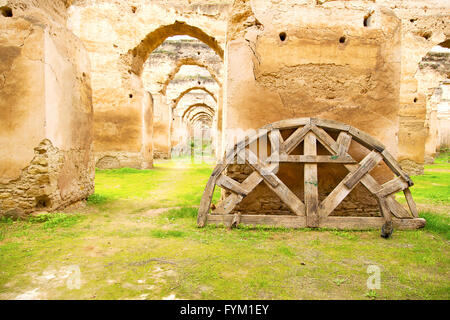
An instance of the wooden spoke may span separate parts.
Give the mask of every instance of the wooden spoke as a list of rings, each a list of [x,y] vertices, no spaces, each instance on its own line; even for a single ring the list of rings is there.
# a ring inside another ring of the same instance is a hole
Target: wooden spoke
[[[306,135],[310,130],[311,126],[309,124],[301,128],[297,129],[283,144],[282,146],[285,151],[285,153],[289,154],[290,153],[301,143]]]
[[[403,229],[422,228],[425,224],[425,220],[418,217],[417,209],[409,189],[414,183],[403,171],[384,145],[363,131],[342,123],[326,119],[303,118],[299,119],[286,119],[266,126],[255,135],[238,142],[225,156],[223,162],[216,167],[208,181],[200,205],[197,222],[201,228],[207,223],[223,223],[233,228],[240,224],[253,225],[261,224],[296,228],[307,227],[316,227],[350,229],[382,228],[382,236],[389,236],[392,232],[392,227]],[[294,214],[289,216],[271,215],[248,215],[244,212],[236,211],[237,206],[262,182],[277,195],[280,199]],[[334,217],[330,215],[355,187],[359,182],[377,199],[382,217]],[[318,164],[342,164],[349,172],[320,204],[319,202]],[[304,203],[285,184],[276,174],[281,163],[296,163],[303,166],[304,174]],[[254,171],[241,184],[224,174],[224,170],[236,160],[243,160],[239,163],[247,163]],[[381,185],[369,173],[383,160],[397,177]],[[271,156],[261,160],[248,146],[265,135],[269,137],[271,148]],[[353,140],[370,151],[362,161],[357,163],[348,152]],[[213,214],[209,214],[214,189],[216,185],[231,193],[214,207]],[[403,191],[411,214],[395,200],[395,193]],[[322,144],[332,155],[317,155],[317,143]],[[289,154],[303,142],[305,151],[298,156]],[[296,129],[285,141],[282,137],[281,130]],[[339,132],[336,142],[327,131]]]
[[[317,164],[315,163],[312,164],[308,163],[304,167],[304,196],[306,209],[307,223],[307,227],[318,227],[319,223],[319,217],[317,211],[319,203],[318,196],[318,187]],[[316,136],[310,131],[306,136],[304,142],[304,152],[306,156],[310,155],[314,157],[317,153]]]

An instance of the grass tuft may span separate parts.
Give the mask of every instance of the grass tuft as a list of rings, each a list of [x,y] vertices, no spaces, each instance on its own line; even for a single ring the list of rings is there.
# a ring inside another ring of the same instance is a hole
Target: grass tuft
[[[450,240],[450,217],[435,213],[429,212],[421,212],[419,216],[425,219],[426,219],[426,223],[425,230],[442,235],[443,236],[448,240]]]

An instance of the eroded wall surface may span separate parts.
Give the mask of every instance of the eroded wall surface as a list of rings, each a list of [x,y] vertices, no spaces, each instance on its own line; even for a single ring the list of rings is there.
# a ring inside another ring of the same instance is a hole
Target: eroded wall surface
[[[0,214],[15,217],[37,210],[53,210],[86,198],[94,192],[94,167],[91,155],[92,135],[92,103],[90,81],[90,66],[88,57],[82,44],[65,26],[66,2],[43,1],[0,1],[2,12],[0,18],[0,130]],[[9,14],[4,14],[5,7],[9,9]]]

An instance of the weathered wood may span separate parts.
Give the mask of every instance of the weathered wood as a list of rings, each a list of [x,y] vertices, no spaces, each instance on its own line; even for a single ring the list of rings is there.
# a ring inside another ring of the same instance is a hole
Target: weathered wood
[[[319,227],[324,228],[347,230],[363,230],[378,229],[382,227],[385,222],[384,217],[328,217],[319,222]],[[240,225],[257,226],[261,225],[292,228],[306,228],[306,216],[276,215],[241,215]],[[398,219],[394,218],[393,221],[394,227],[399,230],[412,230],[424,227],[426,223],[425,219],[420,218],[408,219]],[[235,215],[208,215],[208,223],[217,224],[230,225]]]
[[[350,126],[346,124],[332,120],[328,119],[311,118],[311,124],[320,127],[332,130],[333,131],[348,131],[350,128]]]
[[[245,153],[246,158],[249,165],[260,174],[266,184],[282,201],[285,204],[291,209],[294,214],[299,215],[305,215],[305,207],[303,203],[278,177],[269,170],[267,170],[255,155],[251,151],[247,149]]]
[[[396,177],[396,178],[383,184],[381,190],[376,193],[380,197],[385,197],[394,193],[396,193],[405,189],[408,188],[408,184],[400,177]]]
[[[317,168],[317,164],[311,164],[307,163],[304,167],[304,195],[306,211],[307,221],[307,227],[318,227],[319,223],[319,217],[317,211],[319,202],[318,197],[318,185]],[[315,156],[317,153],[316,139],[314,134],[310,132],[305,136],[304,143],[304,153],[307,157],[308,155]]]
[[[284,215],[241,215],[240,225],[257,226],[262,225],[279,227],[298,228],[306,228],[306,216]],[[231,223],[234,215],[208,215],[208,223],[213,224],[223,224],[227,226]]]
[[[409,186],[413,186],[414,184],[413,182],[407,174],[403,172],[403,171],[397,162],[387,150],[385,150],[381,153],[387,166],[397,175],[402,177],[408,184]]]
[[[409,188],[405,188],[407,189],[403,190],[407,203],[410,209],[411,213],[414,218],[418,218],[419,217],[417,208],[413,199],[412,196],[411,192]]]
[[[244,160],[256,171],[261,175],[263,179],[269,183],[272,187],[277,187],[279,183],[279,179],[271,172],[267,170],[265,164],[262,163],[253,152],[247,149],[240,153],[239,152],[239,157]]]
[[[352,127],[351,127],[348,132],[353,136],[353,139],[370,150],[375,150],[379,152],[383,152],[386,148],[381,142],[362,131],[356,128]]]
[[[352,157],[348,156],[341,156],[309,155],[292,155],[282,154],[277,157],[272,158],[272,156],[267,159],[267,162],[279,162],[302,163],[326,163],[347,164],[352,164],[357,163]]]
[[[340,156],[345,156],[347,153],[349,149],[352,139],[352,138],[349,134],[345,132],[341,132],[338,137],[337,141],[336,142],[338,146],[337,154]]]
[[[215,184],[222,188],[223,188],[244,197],[249,193],[247,190],[243,189],[239,183],[232,179],[222,174],[217,180]]]
[[[387,204],[387,202],[385,198],[381,197],[377,197],[377,201],[379,205],[380,209],[380,211],[386,222],[388,222],[392,221],[392,217],[391,212]]]
[[[279,121],[263,127],[263,128],[278,129],[290,129],[308,125],[310,124],[311,120],[310,118],[296,118],[294,119],[287,119]]]
[[[336,155],[337,155],[339,150],[338,146],[336,142],[326,131],[321,128],[316,126],[312,126],[311,130],[313,131],[319,141],[331,154]]]
[[[237,143],[234,148],[224,158],[224,163],[217,166],[214,170],[205,189],[199,209],[198,225],[203,226],[207,221],[224,222],[228,225],[246,224],[263,224],[293,227],[325,227],[349,229],[359,229],[378,228],[382,226],[382,235],[388,236],[393,226],[398,229],[415,229],[425,226],[425,220],[418,218],[417,210],[408,187],[413,183],[379,141],[359,130],[344,124],[329,120],[304,118],[306,119],[290,119],[266,126],[272,132],[262,131]],[[229,215],[244,198],[262,182],[263,182],[297,215],[289,216],[265,216]],[[383,217],[333,217],[329,215],[359,182],[377,198]],[[320,205],[318,205],[317,163],[342,163],[350,172]],[[289,162],[304,163],[305,204],[274,174],[279,167],[279,162]],[[222,174],[224,170],[236,158],[249,164],[255,171],[240,184]],[[382,159],[398,177],[381,186],[369,173]],[[270,158],[260,159],[247,147],[265,134],[269,136],[272,151]],[[373,151],[358,164],[348,153],[349,148],[353,139]],[[231,192],[230,195],[221,201],[213,210],[215,214],[208,215],[215,184]],[[403,190],[412,214],[396,201],[394,193]],[[317,140],[333,155],[329,156],[317,155]],[[298,129],[284,142],[279,130],[296,128]],[[304,155],[288,155],[304,140]],[[341,131],[336,141],[324,129],[335,131]],[[222,213],[227,215],[216,215]]]
[[[327,228],[334,228],[342,230],[350,229],[353,230],[359,230],[378,229],[382,227],[385,222],[384,217],[328,217],[320,222],[320,227]],[[393,219],[394,228],[398,230],[412,230],[422,228],[425,226],[426,220],[419,218],[413,219]]]
[[[352,173],[352,174],[347,180],[346,178],[345,186],[350,189],[352,188],[360,181],[362,177],[373,169],[381,161],[382,157],[378,152],[372,151],[371,153],[362,160],[358,169]]]
[[[282,145],[284,150],[288,154],[294,150],[303,140],[306,134],[310,131],[311,127],[310,124],[306,125],[302,128],[297,129],[294,133],[289,136]]]
[[[403,219],[410,219],[414,217],[399,203],[395,200],[394,195],[391,196],[388,196],[386,199],[387,204],[391,212],[395,217]]]
[[[219,203],[213,213],[222,214],[229,214],[234,208],[237,205],[242,201],[244,197],[234,194],[232,194],[227,197],[221,201]],[[264,180],[259,173],[254,172],[248,176],[241,184],[242,188],[249,191],[249,193],[258,185]],[[278,170],[278,164],[272,164],[267,167],[267,170],[271,172]]]
[[[359,175],[363,173],[366,174],[370,169],[370,167],[376,165],[376,160],[381,161],[381,157],[377,152],[373,152],[368,155],[361,161],[360,165],[347,165],[346,167],[350,172],[322,202],[319,206],[319,217],[327,217],[347,196],[353,189],[358,181],[363,179],[365,177]],[[349,180],[354,181],[355,177],[357,178],[356,183],[351,182],[350,187],[346,185]],[[371,178],[365,178],[367,179],[366,183],[371,184]],[[365,170],[359,170],[362,166]],[[370,184],[371,188],[374,186]],[[367,166],[368,163],[371,166]]]
[[[215,187],[215,184],[217,177],[213,175],[211,175],[205,188],[200,204],[198,212],[197,223],[198,227],[204,227],[206,222],[208,212],[209,212],[210,207]]]

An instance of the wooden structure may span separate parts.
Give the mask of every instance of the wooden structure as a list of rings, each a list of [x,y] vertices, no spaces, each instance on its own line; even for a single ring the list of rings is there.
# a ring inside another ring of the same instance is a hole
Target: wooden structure
[[[263,127],[258,134],[241,141],[228,151],[221,163],[217,165],[209,179],[203,195],[198,213],[198,226],[203,227],[207,223],[223,224],[234,227],[240,223],[250,225],[270,225],[296,228],[309,227],[318,227],[344,229],[361,229],[382,228],[382,236],[390,236],[393,227],[400,229],[414,229],[424,227],[426,221],[419,216],[409,188],[414,184],[409,176],[403,172],[394,158],[389,154],[384,145],[369,135],[351,126],[335,121],[311,118],[300,118],[280,121]],[[265,183],[281,200],[292,211],[293,215],[260,215],[230,214],[236,206],[260,183]],[[345,217],[329,216],[333,211],[355,187],[359,182],[377,199],[381,213],[381,217]],[[323,201],[319,202],[318,181],[318,163],[329,163],[342,164],[349,172]],[[300,163],[304,165],[304,203],[274,174],[282,162]],[[225,175],[224,170],[230,165],[236,162],[238,158],[255,170],[241,184]],[[383,160],[395,175],[395,178],[381,185],[370,175],[370,171],[376,167]],[[263,160],[258,158],[248,147],[266,135],[270,142],[270,156]],[[348,152],[352,140],[369,150],[367,154],[358,164]],[[216,185],[232,193],[216,205],[212,214],[209,212],[214,191]],[[410,212],[395,200],[394,194],[403,190]],[[289,155],[302,141],[304,146],[303,155]],[[317,155],[317,142],[326,148],[331,155]],[[280,132],[289,129],[296,129],[285,141]],[[328,132],[338,132],[337,140],[333,139]]]

